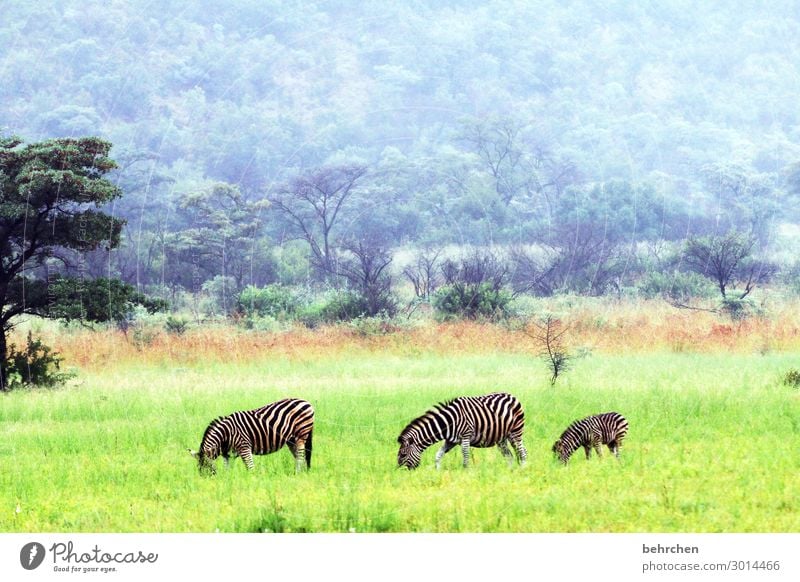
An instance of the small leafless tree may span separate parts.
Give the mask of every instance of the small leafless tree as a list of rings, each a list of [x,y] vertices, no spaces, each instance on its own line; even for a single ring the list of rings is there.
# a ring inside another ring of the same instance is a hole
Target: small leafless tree
[[[545,360],[551,373],[550,383],[554,386],[560,374],[569,368],[573,357],[568,348],[565,336],[568,330],[561,320],[551,315],[547,315],[538,321],[534,321],[524,327],[523,332],[534,340],[539,356]]]
[[[410,281],[414,288],[415,296],[420,299],[428,302],[440,284],[441,280],[438,268],[441,249],[425,249],[416,254],[414,262],[403,269],[403,275]]]
[[[474,286],[484,284],[489,284],[493,290],[499,290],[507,283],[509,275],[509,266],[499,255],[491,250],[483,249],[475,249],[458,260],[447,259],[442,263],[441,271],[445,284],[450,285],[461,284]]]
[[[545,251],[538,253],[522,247],[512,247],[510,251],[510,258],[511,272],[510,281],[515,293],[526,293],[541,296],[551,296],[554,291],[554,274],[559,262],[553,260],[552,254]]]
[[[510,256],[512,267],[511,280],[516,292],[537,294],[543,296],[549,296],[561,290],[599,295],[618,285],[618,281],[621,271],[623,248],[616,242],[606,237],[601,226],[588,222],[567,225],[554,234],[538,253],[519,248],[512,249]]]

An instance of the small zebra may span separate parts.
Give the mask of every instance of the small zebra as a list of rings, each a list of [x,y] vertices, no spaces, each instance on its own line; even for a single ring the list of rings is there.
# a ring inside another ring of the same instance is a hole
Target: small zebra
[[[310,403],[302,399],[286,398],[254,410],[235,412],[227,416],[214,419],[206,429],[198,452],[189,451],[198,461],[199,472],[213,475],[216,471],[212,461],[222,454],[227,467],[229,462],[229,456],[240,456],[249,470],[254,468],[252,455],[271,454],[286,445],[296,460],[296,472],[309,468],[311,463],[314,410]]]
[[[619,454],[619,449],[628,429],[628,422],[622,415],[616,412],[607,412],[575,421],[567,428],[553,445],[552,450],[562,463],[566,464],[573,453],[580,447],[584,448],[587,460],[590,458],[591,449],[595,450],[597,455],[601,456],[601,445],[606,444],[611,452],[618,458]]]
[[[513,466],[513,457],[507,445],[508,440],[514,445],[519,464],[524,466],[527,456],[522,440],[524,425],[524,414],[520,402],[512,395],[505,393],[494,393],[488,395],[459,397],[437,405],[431,410],[414,420],[404,428],[399,437],[398,466],[414,469],[420,465],[422,452],[436,442],[444,440],[444,444],[436,454],[435,463],[437,470],[444,454],[457,445],[461,445],[464,468],[468,467],[470,446],[482,448],[497,445],[502,453]]]

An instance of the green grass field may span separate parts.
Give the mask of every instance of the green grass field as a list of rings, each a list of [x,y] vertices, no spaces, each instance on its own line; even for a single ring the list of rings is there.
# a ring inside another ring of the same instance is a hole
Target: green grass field
[[[120,364],[81,376],[77,385],[54,391],[19,391],[0,396],[0,531],[9,532],[349,532],[800,532],[800,389],[782,384],[781,376],[798,361],[787,354],[747,355],[654,354],[629,356],[594,355],[583,359],[552,388],[542,362],[519,355],[399,355],[365,351],[329,359],[275,358],[252,364],[195,366],[186,368]],[[487,393],[501,389],[517,395],[525,406],[528,466],[509,468],[497,449],[473,449],[474,465],[465,472],[457,449],[447,455],[439,472],[432,465],[437,445],[426,451],[421,468],[413,472],[396,469],[397,435],[406,423],[436,402],[459,395]],[[238,458],[227,471],[220,460],[215,478],[201,478],[186,448],[196,449],[210,419],[236,410],[254,408],[288,395],[307,398],[317,409],[311,472],[295,476],[289,450],[255,458],[256,469],[248,473]],[[584,415],[616,409],[629,419],[630,430],[619,462],[609,455],[586,462],[580,450],[565,468],[554,460],[549,448],[569,422]]]

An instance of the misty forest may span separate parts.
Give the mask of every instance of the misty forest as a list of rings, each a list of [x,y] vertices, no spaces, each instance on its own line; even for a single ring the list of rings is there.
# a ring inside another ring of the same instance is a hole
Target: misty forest
[[[319,3],[233,2],[213,10],[192,2],[3,2],[0,32],[4,53],[0,70],[0,131],[27,144],[58,138],[98,137],[109,142],[115,166],[106,176],[123,194],[98,207],[124,224],[114,245],[100,245],[78,260],[50,256],[26,268],[26,277],[62,275],[115,278],[198,318],[243,314],[282,317],[305,311],[307,319],[393,315],[414,300],[440,300],[442,309],[468,309],[469,299],[440,295],[458,283],[491,286],[490,310],[503,309],[516,293],[664,296],[684,305],[699,297],[738,300],[750,286],[780,280],[795,290],[798,276],[790,253],[800,186],[800,133],[796,97],[800,88],[799,19],[789,3],[746,3],[736,9],[676,0],[654,4],[615,2],[497,2]],[[718,266],[709,256],[730,253],[729,264]],[[3,248],[3,261],[25,247]],[[737,293],[725,293],[726,276]],[[309,312],[306,303],[325,302]]]

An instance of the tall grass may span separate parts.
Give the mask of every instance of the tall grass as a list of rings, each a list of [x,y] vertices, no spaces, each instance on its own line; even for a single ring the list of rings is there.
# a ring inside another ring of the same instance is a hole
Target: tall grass
[[[528,336],[502,323],[476,322],[435,323],[428,318],[401,319],[373,325],[368,321],[328,326],[311,330],[298,325],[274,332],[256,331],[225,323],[192,327],[183,334],[167,333],[162,322],[145,322],[125,333],[112,329],[93,331],[80,327],[65,329],[53,323],[34,322],[35,332],[64,357],[64,365],[92,373],[113,365],[181,367],[202,366],[212,362],[240,364],[272,359],[302,362],[332,356],[347,358],[373,353],[405,357],[421,353],[486,355],[495,353],[530,354],[537,350]],[[553,313],[562,318],[569,329],[566,340],[572,348],[606,354],[667,352],[676,353],[757,353],[800,351],[800,301],[771,302],[766,316],[734,321],[725,316],[701,311],[678,310],[661,301],[616,301],[605,299],[562,297],[546,300],[532,300],[523,311],[530,314]],[[27,328],[23,324],[11,341],[23,341]]]

